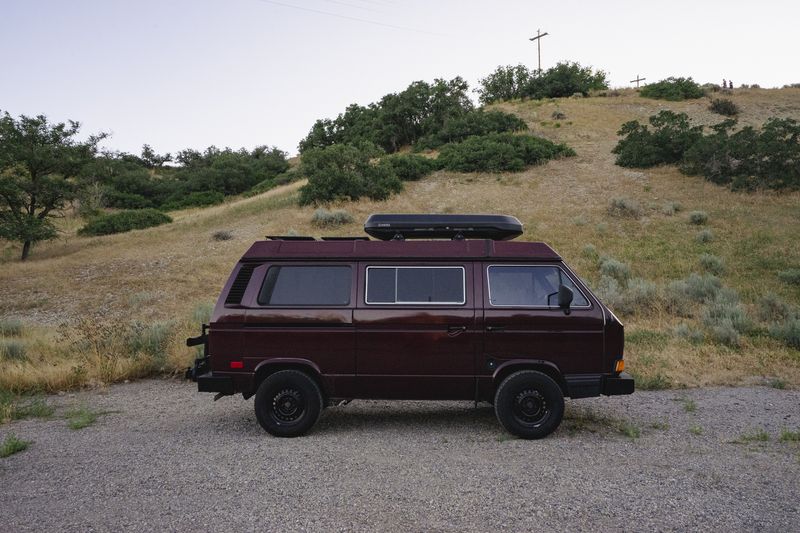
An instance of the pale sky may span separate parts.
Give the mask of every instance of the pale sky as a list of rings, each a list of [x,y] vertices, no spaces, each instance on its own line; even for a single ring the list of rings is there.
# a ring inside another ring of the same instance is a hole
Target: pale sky
[[[472,88],[499,65],[536,64],[536,44],[528,41],[538,28],[549,33],[542,41],[542,68],[547,68],[564,59],[606,70],[613,86],[627,87],[638,73],[653,82],[671,75],[694,77],[695,81],[720,83],[722,79],[768,87],[800,82],[800,43],[797,37],[800,1],[600,1],[310,0],[0,0],[0,110],[16,115],[46,114],[51,120],[75,119],[83,123],[82,133],[110,132],[105,147],[137,153],[146,142],[160,153],[212,145],[249,148],[272,144],[292,154],[317,118],[334,117],[352,102],[366,105],[417,80],[463,76]]]

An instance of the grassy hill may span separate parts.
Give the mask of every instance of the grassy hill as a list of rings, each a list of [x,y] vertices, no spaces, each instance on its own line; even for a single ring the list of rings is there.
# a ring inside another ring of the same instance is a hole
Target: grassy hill
[[[572,146],[579,155],[510,174],[463,174],[440,171],[423,180],[406,184],[405,191],[383,202],[364,201],[333,206],[348,210],[356,222],[325,231],[310,225],[314,208],[297,206],[299,182],[250,198],[236,200],[214,207],[176,212],[173,224],[119,235],[89,238],[76,236],[79,219],[63,219],[64,238],[37,247],[28,263],[19,263],[7,245],[0,266],[0,317],[23,321],[23,333],[3,341],[20,345],[26,356],[3,360],[0,387],[22,390],[41,388],[52,390],[98,381],[116,380],[186,366],[195,352],[181,346],[183,337],[197,328],[241,253],[254,241],[268,234],[361,235],[363,220],[372,212],[503,213],[515,215],[526,225],[522,239],[547,241],[593,286],[599,281],[598,256],[608,256],[628,264],[634,276],[656,283],[659,295],[670,282],[704,270],[699,263],[701,253],[714,254],[724,262],[723,285],[737,291],[756,328],[735,348],[708,339],[693,343],[673,333],[681,323],[702,331],[701,304],[690,304],[683,317],[667,311],[660,298],[654,308],[626,316],[628,368],[645,384],[653,387],[743,383],[763,379],[777,385],[800,386],[800,353],[766,334],[767,322],[759,319],[759,300],[768,293],[795,307],[800,306],[800,287],[780,280],[778,272],[800,266],[800,193],[736,193],[666,166],[642,171],[618,168],[611,153],[621,123],[634,119],[644,120],[663,109],[685,112],[698,124],[715,124],[724,118],[707,110],[708,98],[680,103],[643,99],[630,90],[619,96],[515,102],[493,106],[524,118],[534,134]],[[757,126],[772,116],[800,119],[800,89],[766,90],[742,88],[729,97],[741,108],[740,123]],[[149,356],[128,356],[125,346],[138,331],[154,343]],[[639,205],[638,217],[618,217],[608,211],[614,198],[624,198]],[[688,212],[705,210],[709,221],[702,227],[689,223]],[[710,243],[697,242],[697,232],[709,228],[715,237]],[[219,231],[231,232],[230,240],[214,238]],[[555,110],[565,114],[565,119],[553,120]],[[157,354],[166,345],[167,359]]]

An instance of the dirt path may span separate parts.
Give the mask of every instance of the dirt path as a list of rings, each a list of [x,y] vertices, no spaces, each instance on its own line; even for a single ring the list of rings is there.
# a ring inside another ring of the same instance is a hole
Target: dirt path
[[[290,440],[271,438],[256,425],[251,402],[234,396],[212,403],[210,395],[196,393],[191,385],[176,381],[148,380],[98,391],[52,397],[58,412],[51,420],[28,420],[0,426],[0,440],[11,432],[34,443],[25,451],[0,460],[0,531],[89,531],[448,530],[592,530],[794,530],[800,522],[800,443],[780,440],[782,430],[800,431],[800,392],[764,388],[723,388],[638,393],[630,397],[568,401],[567,418],[557,433],[541,441],[516,441],[501,430],[490,407],[460,402],[358,402],[326,411],[310,436]],[[79,403],[107,412],[94,425],[75,432],[57,415]],[[768,441],[750,439],[764,430]]]

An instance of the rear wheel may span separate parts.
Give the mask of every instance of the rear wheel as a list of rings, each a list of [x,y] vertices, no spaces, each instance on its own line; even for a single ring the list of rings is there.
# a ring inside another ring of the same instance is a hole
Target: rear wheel
[[[497,388],[494,405],[497,418],[506,430],[519,437],[527,439],[538,439],[547,436],[557,428],[563,418],[564,406],[563,394],[558,384],[551,378],[542,372],[531,370],[522,370],[507,377]]]
[[[322,407],[322,397],[320,389],[315,380],[303,372],[296,370],[282,370],[270,375],[260,384],[255,397],[255,411],[258,422],[266,431],[275,436],[284,437],[295,437],[304,434],[312,427],[319,417]]]

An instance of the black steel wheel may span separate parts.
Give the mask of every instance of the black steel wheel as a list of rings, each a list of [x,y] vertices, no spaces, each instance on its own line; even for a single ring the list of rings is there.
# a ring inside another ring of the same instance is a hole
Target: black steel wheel
[[[564,411],[564,400],[561,388],[551,377],[541,372],[533,370],[523,370],[512,374],[505,379],[496,390],[494,406],[497,418],[506,430],[519,437],[527,439],[536,439],[545,437],[555,430],[562,420]]]
[[[284,437],[295,437],[304,434],[316,423],[322,409],[322,397],[320,389],[315,380],[305,373],[297,370],[282,370],[270,375],[260,384],[255,397],[255,411],[258,422],[266,431],[275,436]]]

